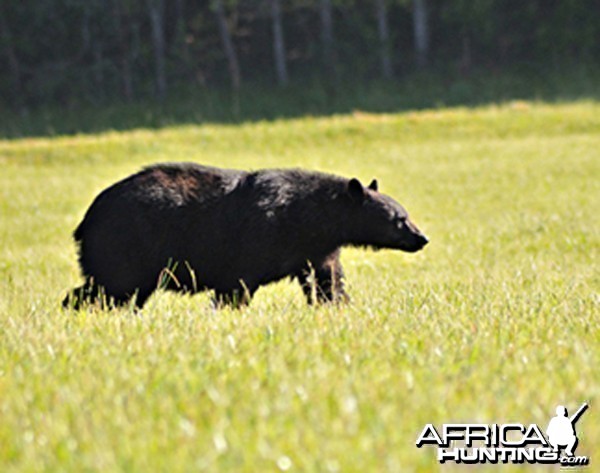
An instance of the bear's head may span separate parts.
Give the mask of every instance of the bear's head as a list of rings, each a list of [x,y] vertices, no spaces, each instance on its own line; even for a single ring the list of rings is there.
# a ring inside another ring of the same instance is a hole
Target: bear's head
[[[354,178],[348,181],[347,192],[350,199],[352,224],[351,222],[350,237],[353,244],[368,246],[378,249],[382,248],[397,249],[408,252],[415,252],[421,250],[428,242],[427,238],[409,218],[407,211],[397,202],[389,196],[379,193],[377,180],[373,180],[369,186],[364,187],[358,179]]]

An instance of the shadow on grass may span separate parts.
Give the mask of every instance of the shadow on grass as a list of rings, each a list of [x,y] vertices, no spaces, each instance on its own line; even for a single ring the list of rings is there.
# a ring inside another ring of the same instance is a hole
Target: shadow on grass
[[[434,72],[412,74],[394,81],[348,82],[332,87],[316,81],[304,83],[297,82],[285,88],[261,85],[245,85],[236,99],[228,89],[191,88],[174,90],[163,104],[148,100],[125,103],[117,101],[99,105],[88,103],[46,106],[16,111],[5,108],[0,113],[0,138],[8,139],[23,137],[64,135],[84,133],[96,133],[112,130],[122,131],[140,128],[158,129],[167,126],[208,123],[233,124],[253,121],[282,119],[306,116],[325,116],[348,113],[358,110],[374,113],[387,113],[455,106],[478,106],[515,100],[558,102],[578,100],[600,100],[600,67],[580,66],[549,70],[531,67],[502,72],[476,71],[466,77],[456,73]]]

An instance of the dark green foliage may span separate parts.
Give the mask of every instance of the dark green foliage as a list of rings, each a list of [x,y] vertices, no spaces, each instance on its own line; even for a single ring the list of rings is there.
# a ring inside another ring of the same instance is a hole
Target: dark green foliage
[[[303,84],[295,83],[284,89],[265,84],[247,84],[241,88],[239,110],[235,110],[231,95],[227,89],[186,86],[172,90],[167,101],[161,103],[148,98],[139,99],[130,103],[115,100],[107,104],[84,103],[80,102],[67,107],[55,104],[38,107],[35,111],[22,110],[19,114],[7,109],[0,109],[0,137],[9,138],[24,136],[56,135],[142,128],[159,128],[176,124],[192,124],[212,122],[235,123],[257,120],[350,113],[358,110],[370,112],[396,112],[405,110],[464,105],[472,106],[516,100],[539,100],[555,102],[600,98],[600,68],[579,66],[558,71],[550,67],[538,68],[521,66],[512,68],[500,74],[480,68],[475,69],[465,78],[452,68],[437,68],[433,71],[408,74],[392,82],[383,82],[379,80],[344,82],[337,85],[335,94],[319,80],[307,81]]]
[[[155,96],[155,57],[149,11],[152,0],[4,0],[0,6],[0,104],[21,110],[27,107],[49,104],[78,108],[82,102],[94,105],[151,98]],[[600,4],[594,0],[451,0],[428,0],[430,43],[430,71],[447,71],[465,77],[482,68],[493,75],[506,69],[530,65],[560,68],[573,63],[591,63],[600,56]],[[281,3],[287,62],[292,84],[304,89],[315,83],[322,87],[331,105],[340,82],[368,83],[381,78],[375,2],[333,1],[333,22],[335,65],[323,63],[318,0],[287,0]],[[196,89],[208,94],[228,83],[228,70],[212,2],[175,0],[164,3],[162,18],[166,56],[164,68],[170,96],[177,90]],[[266,0],[232,0],[224,2],[228,23],[239,59],[243,83],[251,89],[257,84],[274,85],[275,79],[270,11]],[[387,7],[393,68],[400,79],[415,71],[411,2],[407,0],[388,0]]]

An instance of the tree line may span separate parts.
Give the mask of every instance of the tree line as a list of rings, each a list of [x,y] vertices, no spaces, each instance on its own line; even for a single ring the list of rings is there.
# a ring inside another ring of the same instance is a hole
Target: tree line
[[[420,69],[450,66],[460,74],[468,74],[476,67],[498,70],[527,63],[553,65],[557,67],[576,62],[596,62],[600,56],[600,2],[593,0],[170,0],[3,0],[0,7],[0,94],[5,105],[19,106],[46,103],[99,102],[120,99],[128,101],[146,97],[166,98],[170,91],[187,86],[208,88],[229,87],[238,92],[245,84],[264,83],[285,87],[291,83],[302,86],[317,81],[333,87],[342,81],[392,80]]]

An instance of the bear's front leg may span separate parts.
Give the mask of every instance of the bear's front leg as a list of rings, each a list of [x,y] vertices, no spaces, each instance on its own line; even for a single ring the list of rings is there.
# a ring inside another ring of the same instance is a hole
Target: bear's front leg
[[[298,277],[301,286],[309,304],[331,302],[346,302],[350,299],[344,290],[344,273],[339,258],[340,254],[340,250],[338,249],[319,261],[309,261],[306,268],[302,270]]]
[[[238,309],[249,304],[253,296],[254,291],[249,290],[247,287],[241,287],[232,289],[222,290],[216,289],[214,292],[214,296],[212,300],[213,304],[216,308],[222,308],[225,306],[229,306],[235,309]]]

